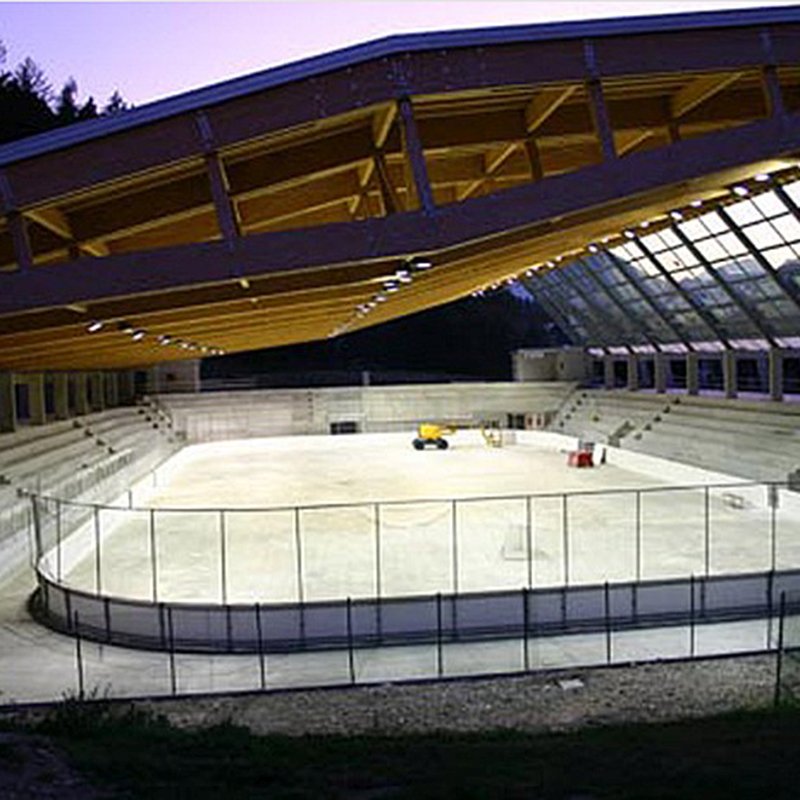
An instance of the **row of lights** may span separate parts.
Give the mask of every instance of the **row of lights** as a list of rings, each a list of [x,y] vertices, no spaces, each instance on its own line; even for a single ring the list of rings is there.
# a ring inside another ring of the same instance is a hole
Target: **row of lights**
[[[161,334],[157,336],[157,343],[162,346],[172,345],[184,350],[197,351],[207,355],[214,356],[224,355],[226,351],[221,348],[204,345],[185,339],[174,337],[168,334]],[[146,329],[136,327],[123,319],[116,323],[116,330],[130,337],[133,342],[141,342],[150,335]],[[99,320],[93,320],[85,327],[88,333],[96,333],[104,329],[109,323]]]
[[[576,254],[562,254],[554,258],[526,269],[523,273],[518,273],[507,278],[480,288],[472,292],[471,296],[476,298],[485,296],[487,292],[491,292],[501,288],[504,283],[510,286],[517,282],[522,276],[531,277],[538,271],[546,269],[553,269],[567,257]],[[752,188],[745,183],[740,183],[729,188],[729,194],[736,198],[746,198],[752,193]],[[607,245],[619,236],[610,235],[603,237],[599,242],[593,242],[587,245],[585,249],[593,255],[601,251],[601,245]],[[758,184],[763,184],[771,181],[772,175],[765,173],[759,173],[753,177],[751,183]],[[676,222],[684,221],[685,217],[684,213],[676,208],[669,212],[669,217]],[[634,229],[629,228],[622,230],[621,235],[628,239],[635,239],[637,235]],[[691,208],[698,209],[704,205],[704,201],[699,198],[688,203]],[[639,224],[639,229],[648,229],[653,221],[645,220]]]
[[[381,288],[367,301],[358,305],[350,318],[331,331],[327,336],[331,338],[346,333],[354,324],[365,317],[381,304],[387,301],[391,295],[397,293],[405,285],[412,284],[415,273],[427,271],[433,267],[432,261],[423,257],[413,257],[404,261],[401,267],[396,270],[392,275],[383,280]]]

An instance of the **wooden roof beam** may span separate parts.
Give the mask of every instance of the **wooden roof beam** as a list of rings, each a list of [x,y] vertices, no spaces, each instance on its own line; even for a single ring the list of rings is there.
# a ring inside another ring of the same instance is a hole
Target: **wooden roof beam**
[[[576,84],[571,86],[546,88],[540,91],[527,105],[524,113],[526,133],[532,134],[558,110],[566,101],[570,99],[580,87]]]
[[[66,215],[57,208],[38,208],[25,211],[25,216],[34,222],[65,240],[70,245],[74,245],[78,250],[83,251],[92,256],[101,257],[109,254],[109,248],[100,242],[78,242],[74,235],[69,221]]]
[[[732,72],[728,73],[701,76],[694,79],[680,90],[671,98],[670,105],[671,116],[675,119],[679,119],[712,97],[718,94],[742,77],[743,72]]]

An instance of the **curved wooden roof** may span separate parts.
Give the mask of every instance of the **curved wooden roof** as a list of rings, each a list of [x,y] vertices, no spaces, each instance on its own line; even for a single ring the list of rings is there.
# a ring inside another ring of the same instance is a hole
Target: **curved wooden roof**
[[[394,37],[269,71],[0,148],[0,368],[18,370],[115,368],[324,338],[441,304],[520,274],[535,265],[577,251],[643,220],[656,220],[693,199],[723,194],[733,182],[798,164],[800,137],[800,8],[780,8]]]

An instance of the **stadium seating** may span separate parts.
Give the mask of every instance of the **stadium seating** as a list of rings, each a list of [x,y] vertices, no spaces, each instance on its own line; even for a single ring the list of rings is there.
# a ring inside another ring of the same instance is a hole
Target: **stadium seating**
[[[716,471],[758,480],[785,480],[789,472],[800,466],[800,408],[788,403],[752,402],[719,398],[597,390],[580,390],[575,392],[553,423],[552,430]]]

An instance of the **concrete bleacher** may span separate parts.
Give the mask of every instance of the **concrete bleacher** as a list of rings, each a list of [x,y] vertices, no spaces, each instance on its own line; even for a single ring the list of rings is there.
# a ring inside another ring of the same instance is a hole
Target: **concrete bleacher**
[[[571,397],[551,426],[553,430],[647,454],[749,479],[781,481],[800,466],[800,408],[792,404],[707,397],[598,390],[579,390]]]
[[[151,404],[141,406],[116,408],[37,426],[24,427],[14,432],[0,435],[0,541],[4,556],[0,563],[0,575],[18,564],[28,548],[26,530],[29,524],[31,505],[28,495],[33,492],[67,499],[74,498],[103,502],[110,500],[128,484],[158,465],[182,445],[165,413]]]

